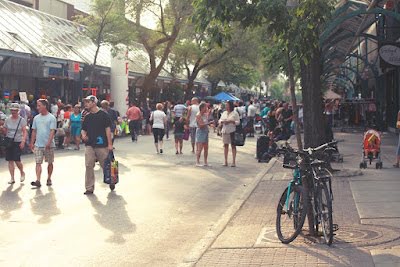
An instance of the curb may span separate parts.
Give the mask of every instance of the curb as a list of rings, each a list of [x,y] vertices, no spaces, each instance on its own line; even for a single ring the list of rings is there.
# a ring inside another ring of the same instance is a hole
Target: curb
[[[227,210],[215,224],[211,228],[203,238],[198,242],[194,246],[190,252],[185,256],[180,264],[177,265],[180,267],[191,267],[196,265],[197,263],[212,245],[218,237],[225,229],[228,224],[233,217],[240,209],[256,188],[260,182],[275,164],[277,162],[274,157],[267,165],[264,170],[257,174],[256,178],[248,185],[246,190],[242,194]]]

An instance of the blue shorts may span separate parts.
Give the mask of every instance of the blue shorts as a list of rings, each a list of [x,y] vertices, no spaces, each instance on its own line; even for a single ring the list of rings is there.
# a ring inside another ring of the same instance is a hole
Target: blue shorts
[[[76,137],[76,136],[80,136],[81,132],[81,127],[71,126],[71,136]]]
[[[208,128],[207,130],[203,130],[199,128],[197,128],[196,133],[196,143],[208,143],[208,138],[209,140],[208,135],[209,135]]]

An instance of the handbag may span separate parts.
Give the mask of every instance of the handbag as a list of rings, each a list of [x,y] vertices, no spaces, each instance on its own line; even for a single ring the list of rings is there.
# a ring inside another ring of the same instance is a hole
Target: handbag
[[[243,130],[241,126],[242,125],[240,125],[236,127],[236,131],[231,134],[232,144],[236,146],[244,146],[245,142],[245,137],[246,135]]]
[[[2,137],[0,141],[0,145],[6,148],[11,148],[13,146],[14,140],[18,130],[20,123],[22,119],[21,117],[18,123],[17,127],[15,131],[14,136],[13,138],[6,137]]]
[[[183,141],[184,140],[188,141],[190,136],[190,130],[189,129],[185,129],[183,137]]]

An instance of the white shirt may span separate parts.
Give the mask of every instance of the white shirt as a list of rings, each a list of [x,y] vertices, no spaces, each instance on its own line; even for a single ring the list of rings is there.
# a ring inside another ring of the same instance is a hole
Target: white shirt
[[[199,110],[199,105],[193,104],[195,105],[191,105],[191,114],[189,120],[189,127],[194,128],[196,128],[197,127],[196,116],[198,114]]]
[[[257,109],[252,103],[250,106],[249,104],[248,111],[248,117],[255,117],[257,110]]]
[[[237,112],[233,111],[228,114],[227,110],[226,112],[225,110],[222,114],[219,122],[221,123],[221,121],[227,121],[227,120],[231,121],[235,121],[235,124],[230,123],[228,124],[223,124],[221,133],[222,132],[224,134],[228,134],[232,133],[236,131],[236,126],[240,124],[239,114]]]
[[[164,119],[166,118],[166,114],[163,111],[157,110],[151,114],[151,119],[153,122],[153,128],[160,129],[164,129]]]

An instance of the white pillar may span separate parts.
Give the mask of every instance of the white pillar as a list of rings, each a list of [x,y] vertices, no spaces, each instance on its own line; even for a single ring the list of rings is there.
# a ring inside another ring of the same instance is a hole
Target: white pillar
[[[126,99],[128,95],[128,77],[129,71],[128,66],[127,53],[123,52],[119,52],[116,56],[111,58],[111,101],[114,102],[114,108],[122,114],[125,114],[128,108]]]

